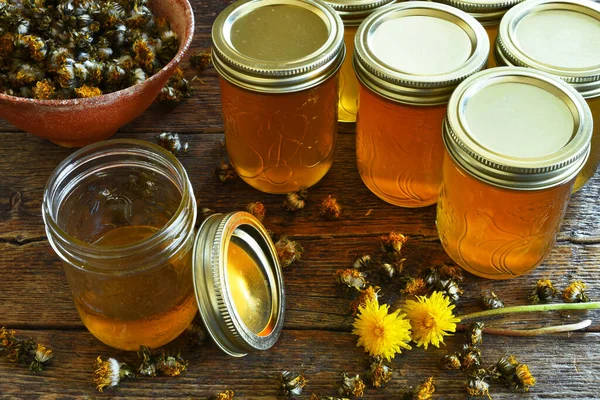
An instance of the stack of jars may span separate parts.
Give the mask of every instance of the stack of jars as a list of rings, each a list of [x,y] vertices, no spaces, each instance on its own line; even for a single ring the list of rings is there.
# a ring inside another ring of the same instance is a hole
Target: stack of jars
[[[552,249],[571,193],[581,187],[594,173],[600,160],[600,136],[596,129],[592,142],[592,113],[600,119],[600,5],[587,0],[515,0],[511,1],[443,0],[446,4],[416,1],[396,3],[388,0],[355,1],[328,0],[241,0],[226,8],[213,25],[214,65],[220,74],[227,150],[234,168],[247,183],[267,193],[286,193],[315,185],[331,167],[338,122],[356,122],[357,165],[362,180],[375,195],[396,206],[415,208],[437,204],[437,226],[442,244],[452,259],[471,273],[490,278],[502,279],[520,275],[540,264]]]

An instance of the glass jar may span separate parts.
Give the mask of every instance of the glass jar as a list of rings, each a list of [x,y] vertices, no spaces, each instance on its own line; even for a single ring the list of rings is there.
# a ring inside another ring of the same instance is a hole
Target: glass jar
[[[332,7],[341,17],[344,25],[344,41],[346,48],[346,57],[341,67],[339,81],[339,88],[338,121],[346,123],[352,123],[356,121],[357,108],[359,86],[352,66],[352,62],[354,50],[354,37],[361,22],[371,13],[395,2],[395,0],[370,0],[366,1],[362,0],[326,0],[326,3]]]
[[[499,27],[500,22],[504,15],[510,8],[524,0],[433,0],[433,1],[450,5],[468,13],[475,18],[484,26],[489,38],[490,48],[490,52],[488,60],[488,68],[497,67],[496,61],[493,56],[494,48]]]
[[[572,85],[586,100],[591,110],[594,122],[590,157],[576,179],[573,190],[577,191],[594,175],[600,163],[600,40],[600,4],[588,1],[568,0],[533,0],[522,3],[510,10],[502,20],[499,34],[495,49],[498,65],[529,67],[555,75]]]
[[[281,271],[274,246],[263,226],[250,214],[243,212],[213,215],[204,222],[195,236],[194,230],[197,208],[192,187],[184,168],[172,154],[151,143],[135,140],[112,140],[91,145],[72,154],[58,166],[49,179],[44,192],[43,216],[50,244],[62,260],[66,276],[83,323],[92,334],[107,345],[125,350],[138,350],[140,345],[160,347],[173,339],[188,327],[199,308],[208,331],[218,346],[230,355],[241,356],[252,350],[263,350],[272,346],[279,336],[283,325],[284,295]]]
[[[465,270],[479,276],[492,279],[506,279],[524,274],[542,263],[554,246],[576,176],[584,164],[589,154],[592,125],[590,110],[583,98],[569,85],[549,74],[520,67],[499,67],[476,74],[465,81],[456,89],[450,100],[443,135],[447,151],[444,159],[443,180],[437,207],[437,227],[442,245],[450,257]]]
[[[356,139],[357,165],[362,180],[371,191],[386,202],[403,207],[422,207],[436,203],[439,189],[444,148],[442,141],[441,129],[448,99],[456,86],[468,76],[484,68],[487,60],[489,43],[484,29],[473,17],[450,6],[428,2],[410,1],[388,7],[372,14],[359,27],[355,40],[354,67],[360,84]]]
[[[337,131],[338,73],[345,55],[342,21],[332,8],[319,0],[276,0],[272,1],[242,0],[227,7],[216,19],[212,27],[213,49],[213,63],[220,76],[220,82],[226,146],[230,161],[239,176],[254,188],[267,193],[286,193],[313,186],[327,173],[332,163]]]

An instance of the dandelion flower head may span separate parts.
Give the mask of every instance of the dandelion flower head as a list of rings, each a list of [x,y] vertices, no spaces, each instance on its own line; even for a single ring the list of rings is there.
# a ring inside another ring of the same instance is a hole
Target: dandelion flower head
[[[452,312],[455,306],[450,303],[449,299],[444,296],[441,292],[434,291],[430,297],[421,296],[417,296],[417,300],[407,300],[404,309],[408,318],[409,318],[412,330],[412,340],[419,346],[423,346],[427,350],[429,343],[439,348],[439,344],[443,342],[443,337],[449,335],[449,332],[455,332],[456,328],[456,323],[461,320],[454,316]]]

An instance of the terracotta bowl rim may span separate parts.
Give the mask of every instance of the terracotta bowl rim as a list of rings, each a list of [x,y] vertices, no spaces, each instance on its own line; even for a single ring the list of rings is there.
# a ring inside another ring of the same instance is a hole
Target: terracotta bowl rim
[[[126,96],[128,91],[135,91],[142,87],[150,85],[154,81],[159,79],[170,70],[175,68],[181,61],[184,55],[189,48],[193,39],[195,28],[195,23],[194,12],[189,0],[168,0],[169,3],[182,2],[189,18],[185,18],[185,26],[189,27],[188,34],[180,44],[178,51],[174,57],[159,71],[144,81],[135,85],[127,87],[117,91],[89,98],[81,98],[58,100],[43,100],[7,95],[0,92],[0,102],[10,102],[16,104],[46,106],[74,106],[87,103],[105,103],[113,101],[122,96]]]

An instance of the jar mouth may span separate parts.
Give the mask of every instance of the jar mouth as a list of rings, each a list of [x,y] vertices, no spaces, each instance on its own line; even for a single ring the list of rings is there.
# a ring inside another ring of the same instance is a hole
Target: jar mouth
[[[131,139],[115,139],[89,145],[73,153],[59,164],[51,175],[45,187],[42,206],[42,213],[48,239],[56,252],[63,260],[78,268],[101,273],[126,274],[152,268],[166,252],[175,252],[192,236],[197,212],[193,190],[186,171],[176,157],[161,147],[146,141]],[[61,205],[88,175],[101,171],[107,172],[113,169],[111,175],[121,167],[126,167],[159,173],[170,180],[179,192],[181,198],[171,217],[163,224],[155,228],[153,233],[131,243],[100,245],[83,239],[69,232],[57,221]],[[115,260],[125,260],[133,258],[154,249],[161,249],[153,253],[152,259],[145,258],[142,262],[121,262],[114,266]],[[128,156],[138,158],[133,161],[124,160]],[[116,160],[121,160],[118,165],[110,164]],[[107,159],[102,164],[101,159]]]

